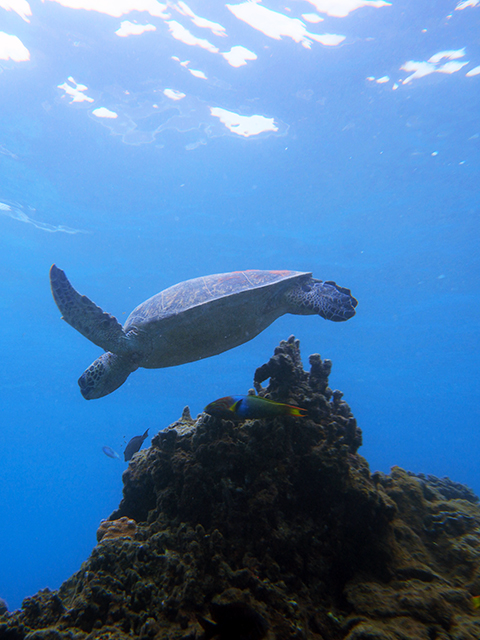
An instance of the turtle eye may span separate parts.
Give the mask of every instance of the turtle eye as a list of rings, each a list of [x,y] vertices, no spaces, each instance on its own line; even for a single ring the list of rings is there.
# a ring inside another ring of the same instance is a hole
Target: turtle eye
[[[312,289],[312,287],[306,284],[302,285],[302,290],[305,292],[310,292]]]

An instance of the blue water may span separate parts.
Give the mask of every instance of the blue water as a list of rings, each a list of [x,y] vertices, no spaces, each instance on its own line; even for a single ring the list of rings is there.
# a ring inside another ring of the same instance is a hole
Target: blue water
[[[312,23],[301,15],[317,11],[309,2],[266,2],[262,6],[303,23],[303,44],[285,34],[278,40],[239,18],[221,2],[197,2],[187,5],[196,15],[224,26],[226,37],[193,22],[182,4],[158,10],[111,16],[113,3],[105,2],[103,12],[74,9],[54,1],[19,3],[10,11],[0,8],[0,33],[18,37],[30,59],[12,59],[12,41],[0,38],[0,257],[2,460],[0,467],[0,594],[13,609],[41,587],[55,588],[81,566],[95,544],[97,524],[116,508],[122,496],[123,448],[130,438],[150,428],[150,436],[178,418],[187,403],[194,416],[217,397],[248,392],[255,368],[268,360],[279,341],[293,334],[300,339],[304,363],[316,352],[333,361],[331,386],[342,390],[364,434],[362,452],[373,470],[388,472],[393,465],[466,483],[479,494],[479,264],[480,79],[480,5],[440,1],[423,5],[405,0],[382,6],[362,6],[339,18],[339,0],[317,7],[324,22]],[[87,403],[79,393],[77,378],[101,351],[61,320],[49,290],[48,271],[52,262],[65,270],[75,287],[123,322],[136,305],[167,286],[199,275],[245,269],[289,269],[307,271],[350,288],[359,301],[356,317],[336,325],[315,317],[283,316],[253,341],[217,357],[171,369],[139,370],[114,394]],[[244,116],[273,117],[276,129],[242,137],[209,112],[213,106]],[[258,57],[234,68],[220,54],[240,44]],[[218,53],[173,37],[171,21],[219,49]],[[143,34],[120,37],[115,32],[123,20],[153,27]],[[329,46],[308,38],[304,33],[344,35],[344,41]],[[424,63],[431,73],[414,76],[407,62]],[[91,99],[73,103],[63,85]],[[120,452],[121,461],[104,456],[103,445]],[[186,95],[175,101],[162,92],[168,88]],[[118,117],[98,117],[93,110],[103,107]],[[188,69],[203,71],[205,78],[192,75]]]

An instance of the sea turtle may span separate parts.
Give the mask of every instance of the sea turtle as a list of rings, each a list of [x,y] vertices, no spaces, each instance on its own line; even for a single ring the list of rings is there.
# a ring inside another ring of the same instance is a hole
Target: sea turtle
[[[53,265],[50,270],[50,279],[53,296],[64,320],[92,342],[106,351],[86,369],[78,381],[82,395],[87,399],[100,398],[112,392],[122,385],[130,374],[138,368],[159,368],[179,365],[216,355],[251,340],[279,317],[287,313],[304,315],[317,314],[328,320],[343,321],[354,316],[357,300],[351,296],[350,290],[339,286],[334,282],[314,279],[311,273],[292,271],[276,271],[250,270],[200,277],[177,284],[153,296],[134,309],[122,327],[116,318],[100,309],[92,301],[75,290],[62,270]]]

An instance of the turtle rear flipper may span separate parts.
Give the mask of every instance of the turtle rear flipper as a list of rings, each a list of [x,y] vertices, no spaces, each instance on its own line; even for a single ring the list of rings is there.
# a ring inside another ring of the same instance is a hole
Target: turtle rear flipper
[[[115,317],[105,312],[87,297],[78,293],[70,283],[63,270],[52,265],[50,272],[50,280],[53,297],[65,321],[93,343],[105,350],[118,354],[129,354],[132,349],[126,334],[122,327]]]

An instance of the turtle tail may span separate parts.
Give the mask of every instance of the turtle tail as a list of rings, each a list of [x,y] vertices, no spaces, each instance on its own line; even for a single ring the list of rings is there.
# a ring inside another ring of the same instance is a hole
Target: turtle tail
[[[82,395],[87,400],[100,398],[111,393],[121,386],[126,380],[130,374],[138,368],[130,359],[108,352],[103,354],[87,368],[78,381]]]
[[[348,320],[355,315],[355,308],[359,302],[351,295],[350,289],[341,287],[332,281],[321,281],[312,278],[305,283],[299,285],[287,293],[287,299],[290,305],[290,313],[305,315],[310,314],[318,314],[325,319],[337,322]]]

